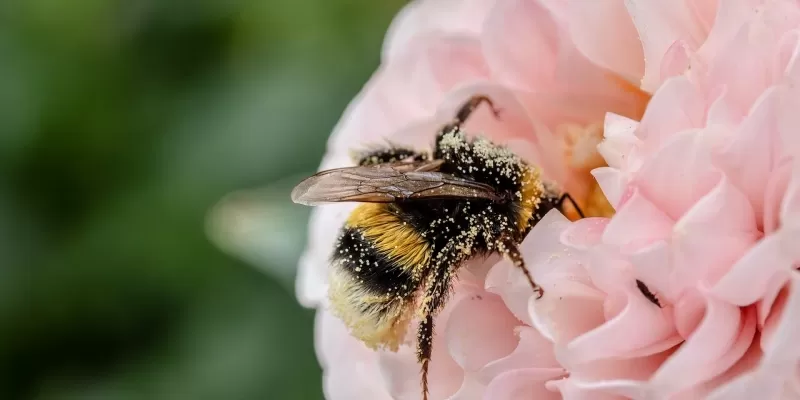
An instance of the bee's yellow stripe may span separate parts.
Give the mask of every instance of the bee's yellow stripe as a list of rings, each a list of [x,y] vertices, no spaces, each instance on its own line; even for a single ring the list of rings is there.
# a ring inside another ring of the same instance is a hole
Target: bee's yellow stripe
[[[522,177],[522,182],[520,192],[520,201],[522,205],[522,210],[518,216],[518,227],[521,232],[527,229],[530,220],[539,203],[544,192],[544,188],[541,179],[540,172],[537,168],[530,166],[526,166],[525,170]]]
[[[430,247],[427,241],[414,228],[403,221],[396,215],[388,210],[388,204],[366,203],[357,207],[352,213],[347,221],[347,226],[360,229],[368,241],[376,246],[379,251],[401,266],[412,270],[415,277],[419,277],[418,272],[430,261]]]

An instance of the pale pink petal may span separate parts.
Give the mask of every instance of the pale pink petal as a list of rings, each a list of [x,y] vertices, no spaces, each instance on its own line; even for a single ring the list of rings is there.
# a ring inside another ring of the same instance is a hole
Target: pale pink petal
[[[684,291],[681,295],[673,300],[675,326],[679,334],[685,338],[689,338],[694,332],[703,320],[706,315],[706,298],[696,289],[694,290]]]
[[[530,298],[529,307],[534,327],[545,337],[557,343],[566,343],[585,332],[600,326],[605,320],[602,302],[592,298],[582,297],[559,297],[546,295],[539,299]],[[543,285],[545,292],[549,289]]]
[[[499,296],[486,292],[478,292],[470,296],[463,298],[454,306],[447,323],[445,334],[450,354],[454,361],[460,365],[465,371],[477,371],[489,362],[502,358],[511,353],[518,343],[514,328],[518,323],[517,319],[508,311]]]
[[[789,165],[779,169],[783,173],[781,177],[784,182],[776,183],[775,194],[772,199],[780,201],[780,220],[787,229],[787,231],[794,232],[800,227],[800,197],[800,163],[795,161],[789,172]],[[782,186],[786,189],[781,191]],[[780,194],[785,194],[781,198]],[[791,238],[796,240],[796,237]]]
[[[580,120],[588,117],[594,119],[583,123],[591,123],[608,111],[635,117],[640,116],[648,96],[628,81],[593,64],[576,49],[564,27],[560,27],[553,19],[553,15],[539,3],[521,0],[514,0],[499,3],[487,21],[486,32],[484,36],[484,51],[490,63],[494,78],[505,84],[517,87],[517,91],[532,93],[524,102],[531,112],[552,128],[551,122],[577,121],[569,117],[576,117]],[[522,46],[510,45],[509,37],[519,38],[526,45]]]
[[[764,346],[765,357],[755,370],[739,378],[732,383],[719,389],[711,398],[718,399],[749,399],[753,396],[781,399],[797,399],[800,395],[796,386],[797,370],[800,353],[796,344],[796,338],[800,330],[800,325],[795,318],[782,318]],[[800,295],[798,290],[800,279],[793,274],[790,294],[784,306],[783,313],[788,316],[795,315],[800,311]]]
[[[789,181],[793,173],[790,161],[783,164],[775,166],[772,173],[767,181],[763,199],[764,208],[762,213],[763,217],[763,232],[768,233],[773,232],[782,226],[786,226],[796,215],[800,215],[795,213],[800,210],[800,204],[795,187],[797,182],[796,180]]]
[[[672,301],[676,300],[676,293],[672,292],[671,278],[672,268],[670,249],[666,241],[659,241],[649,246],[644,247],[629,255],[629,259],[635,269],[638,279],[645,283],[651,291],[657,294],[662,302],[666,300]]]
[[[593,285],[607,296],[605,300],[605,315],[608,320],[621,312],[628,302],[626,293],[634,281],[634,269],[625,256],[619,254],[618,249],[613,246],[598,245],[589,250],[585,255],[577,260],[586,270]]]
[[[519,342],[513,352],[506,357],[490,362],[481,370],[479,375],[482,382],[487,384],[504,371],[536,367],[539,368],[560,369],[560,366],[556,360],[554,355],[552,343],[540,334],[536,329],[526,326],[521,326],[516,329],[519,336]],[[562,373],[566,374],[566,370],[562,370]]]
[[[360,355],[368,354],[368,348],[350,336],[348,330],[341,320],[335,317],[329,312],[325,310],[316,312],[315,319],[314,339],[318,358],[323,368],[328,366],[329,363],[338,359],[343,355],[350,352]]]
[[[720,132],[723,132],[726,139],[730,139],[730,132],[736,130],[736,125],[740,123],[744,116],[732,106],[733,100],[726,87],[720,87],[716,93],[716,96],[709,96],[714,99],[708,109],[707,118],[707,127],[704,131],[709,131],[709,128],[716,129]],[[729,142],[719,138],[720,134],[714,140],[710,140],[711,148],[716,149],[722,148]]]
[[[707,397],[710,400],[750,400],[760,398],[782,400],[790,400],[798,398],[796,394],[792,394],[786,389],[783,378],[779,375],[774,375],[760,371],[756,371],[752,373],[744,375],[725,386],[721,386]]]
[[[448,398],[448,400],[479,400],[483,399],[484,391],[485,393],[486,386],[477,379],[474,373],[466,373],[461,386],[457,392]]]
[[[725,275],[714,285],[712,292],[721,299],[739,306],[743,306],[755,303],[759,299],[779,282],[784,282],[788,277],[793,260],[781,251],[779,238],[775,235],[770,235],[762,240],[732,266],[729,273]]]
[[[327,276],[320,271],[325,264],[326,258],[317,257],[316,253],[306,252],[301,257],[298,264],[297,280],[295,284],[295,292],[299,303],[305,307],[314,307],[322,303],[327,295]]]
[[[637,136],[644,141],[648,149],[655,150],[664,142],[677,133],[694,128],[702,128],[705,123],[705,113],[706,107],[705,102],[698,90],[687,78],[681,76],[672,78],[666,81],[659,90],[652,98],[637,130]]]
[[[675,135],[668,140],[660,150],[644,163],[636,178],[635,182],[642,194],[650,200],[671,218],[677,220],[697,201],[711,190],[719,182],[720,174],[717,168],[712,165],[709,154],[702,136],[695,131],[686,131]]]
[[[604,158],[610,167],[617,168],[622,168],[631,162],[628,158],[635,147],[639,145],[639,141],[635,134],[637,128],[639,124],[637,121],[612,113],[607,113],[604,122],[604,139],[598,146],[598,151]]]
[[[425,39],[427,47],[426,54],[427,68],[422,71],[419,76],[430,79],[427,90],[438,89],[443,95],[452,89],[474,82],[485,81],[491,73],[484,57],[480,41],[469,37],[447,36],[440,39],[434,37]],[[428,78],[425,73],[431,73]],[[425,85],[425,80],[421,80]]]
[[[596,388],[593,384],[586,385],[579,382],[572,378],[566,378],[556,381],[548,382],[548,387],[552,390],[557,390],[561,395],[563,400],[625,400],[627,396],[618,395],[604,391],[603,388]]]
[[[603,233],[609,221],[607,218],[593,218],[584,218],[572,224],[562,232],[560,239],[561,243],[576,249],[585,250],[601,242]]]
[[[673,260],[678,267],[674,272],[673,279],[684,283],[684,287],[694,287],[694,282],[703,281],[714,283],[728,271],[729,266],[739,258],[761,235],[757,228],[755,215],[747,198],[724,177],[717,186],[707,195],[702,198],[674,225],[672,238]],[[679,291],[682,286],[677,286]]]
[[[783,80],[785,76],[791,79],[798,76],[800,65],[798,62],[800,59],[800,32],[795,28],[783,35],[778,45],[773,64],[772,73],[772,82],[779,82]]]
[[[713,26],[701,48],[698,51],[698,56],[705,62],[712,59],[721,51],[722,47],[731,41],[735,35],[746,22],[751,19],[760,5],[764,3],[764,0],[718,0],[718,4]]]
[[[687,0],[687,6],[692,12],[695,21],[698,23],[698,27],[703,29],[707,37],[707,35],[713,25],[718,5],[718,0]]]
[[[762,348],[768,348],[770,342],[773,338],[773,335],[779,326],[785,316],[784,313],[791,285],[792,284],[787,285],[786,283],[791,283],[791,277],[787,277],[786,281],[779,289],[778,293],[770,303],[769,308],[764,313],[764,321],[760,324],[761,330],[761,342],[760,344]]]
[[[681,40],[676,40],[668,47],[661,61],[661,65],[659,69],[659,82],[664,82],[669,78],[684,73],[690,65],[690,51],[691,51],[685,41]]]
[[[768,286],[764,291],[759,302],[756,303],[758,322],[763,330],[774,307],[775,303],[779,301],[787,280],[779,275],[775,275],[768,283]]]
[[[734,307],[712,298],[707,298],[708,305],[705,317],[695,332],[686,342],[653,376],[651,384],[664,394],[677,393],[690,388],[694,385],[708,380],[720,374],[736,362],[746,351],[755,332],[755,312],[740,311],[738,307]]]
[[[528,265],[533,267],[533,273],[534,277],[546,274],[552,271],[552,267],[548,265],[549,261],[559,257],[570,255],[569,249],[561,242],[561,236],[563,231],[572,223],[557,210],[552,210],[545,215],[533,228],[522,243],[521,248],[521,252]]]
[[[797,126],[800,126],[800,116],[796,111],[800,105],[800,88],[797,83],[800,83],[800,74],[792,79],[792,84],[787,86],[787,88],[782,94],[781,102],[778,107],[778,115],[777,120],[778,128],[786,153],[796,157],[800,155],[800,135],[797,135]]]
[[[669,237],[673,223],[673,220],[666,215],[649,200],[641,195],[639,191],[635,191],[632,197],[618,211],[607,227],[603,236],[603,242],[616,245],[626,249],[634,250],[650,244],[657,240]]]
[[[647,382],[664,362],[675,352],[671,349],[648,356],[625,359],[603,359],[574,366],[570,371],[570,377],[582,386],[586,387],[609,388],[616,388],[610,393],[622,393],[616,390],[629,390],[633,388],[638,391],[642,389],[641,384],[636,382]],[[557,348],[557,358],[559,353]]]
[[[646,90],[654,92],[660,83],[662,60],[668,49],[676,40],[681,40],[693,49],[698,48],[705,38],[706,34],[705,29],[695,20],[693,11],[688,8],[685,1],[677,1],[666,3],[656,0],[626,0],[625,4],[632,18],[642,42],[645,64],[645,71],[641,86]]]
[[[337,204],[316,208],[312,213],[309,225],[309,237],[308,248],[301,257],[299,264],[298,279],[296,283],[296,292],[299,302],[306,307],[315,307],[323,303],[327,295],[327,281],[330,255],[339,232],[338,228],[342,225],[353,208],[354,204]],[[337,227],[333,230],[329,227]]]
[[[541,88],[545,84],[549,86],[555,73],[556,59],[559,43],[558,28],[548,11],[535,2],[518,0],[499,1],[489,15],[486,22],[486,34],[482,35],[485,54],[494,74],[500,82],[526,89]],[[517,44],[524,43],[524,47]],[[513,41],[508,39],[514,37]]]
[[[773,141],[777,139],[775,122],[776,116],[776,109],[779,93],[775,90],[768,90],[759,98],[749,116],[744,119],[737,131],[733,132],[730,138],[735,140],[728,140],[728,145],[715,154],[714,160],[723,170],[731,181],[746,194],[756,213],[756,216],[760,222],[762,218],[762,210],[767,181],[762,178],[769,175],[776,161],[776,155],[772,153],[774,145]],[[747,164],[747,168],[740,167]]]
[[[482,30],[483,23],[490,9],[494,6],[494,1],[478,0],[417,0],[411,2],[400,11],[393,21],[387,32],[383,45],[382,56],[384,63],[394,61],[394,57],[406,50],[417,37],[433,34],[452,34],[477,37]]]
[[[383,385],[381,379],[359,379],[356,383],[349,378],[355,374],[362,377],[367,377],[374,373],[374,367],[364,364],[359,363],[349,366],[338,366],[335,368],[326,370],[323,375],[323,389],[326,399],[335,400],[367,399],[382,400],[396,400],[398,399],[389,395]]]
[[[783,311],[784,316],[781,320],[764,349],[766,359],[765,364],[770,370],[776,372],[781,369],[786,373],[788,369],[796,368],[800,359],[800,346],[797,346],[796,339],[800,334],[800,321],[796,317],[800,311],[800,276],[797,274],[792,274],[790,292]]]
[[[713,379],[695,387],[689,393],[697,397],[705,398],[718,387],[723,386],[741,377],[753,372],[757,367],[761,360],[763,353],[758,342],[758,332],[745,353],[736,364],[727,370],[722,374]]]
[[[566,17],[570,36],[581,53],[594,63],[610,70],[630,81],[638,84],[644,71],[644,61],[641,44],[638,39],[635,28],[622,0],[605,0],[588,2],[577,0],[567,1],[569,8]]]
[[[378,364],[385,386],[394,399],[400,399],[417,400],[421,398],[420,383],[420,367],[416,360],[413,346],[401,346],[398,352],[380,351]],[[430,393],[432,398],[446,398],[456,393],[461,386],[464,378],[464,372],[452,359],[449,355],[444,337],[440,335],[435,335],[433,343],[433,348],[429,370]]]
[[[749,31],[748,26],[743,26],[732,41],[725,46],[709,65],[709,73],[706,83],[711,91],[724,87],[728,89],[729,105],[734,112],[741,115],[746,115],[750,106],[761,92],[770,85],[771,71],[768,64],[770,60],[765,49],[760,42],[755,42],[748,40]]]
[[[403,346],[396,352],[380,351],[379,363],[376,367],[381,372],[383,379],[383,384],[393,399],[419,400],[421,398],[419,382],[419,366],[416,361],[413,348],[409,346]],[[455,368],[451,368],[454,373],[451,376],[445,375],[446,383],[453,391],[462,383],[460,382],[461,374]],[[436,361],[431,360],[431,367],[437,367],[443,361],[440,356]],[[437,385],[432,385],[431,391],[435,390],[441,392],[442,383],[437,381]],[[435,344],[442,345],[442,342],[436,343]],[[438,346],[434,345],[434,351]]]
[[[526,369],[518,369],[506,372],[495,378],[488,386],[485,393],[484,399],[489,400],[543,399],[544,400],[550,399],[557,400],[561,398],[558,393],[550,391],[545,387],[545,383],[552,379],[560,377],[563,373],[560,369],[547,369],[530,368]]]
[[[796,4],[783,1],[775,1],[751,10],[751,21],[740,27],[732,38],[718,53],[710,64],[708,81],[712,88],[719,85],[728,85],[740,110],[744,112],[760,93],[773,82],[775,54],[778,50],[778,45],[787,31],[795,29],[800,22],[800,11]]]
[[[578,337],[568,343],[564,350],[559,353],[559,359],[565,366],[570,366],[606,358],[628,358],[632,355],[641,356],[646,356],[651,354],[641,354],[641,350],[655,345],[661,342],[669,342],[662,348],[655,347],[653,353],[657,353],[675,345],[675,333],[673,323],[664,312],[646,299],[633,287],[627,294],[627,305],[621,313],[601,326]]]
[[[601,168],[596,168],[591,172],[601,190],[608,201],[616,209],[620,208],[619,207],[628,182],[627,181],[619,170],[608,167],[599,167]]]
[[[501,297],[511,313],[519,320],[529,325],[531,324],[530,318],[527,312],[529,299],[533,294],[530,286],[521,272],[510,262],[504,260],[496,264],[489,272],[486,278],[486,290]]]
[[[377,366],[377,355],[349,334],[348,330],[341,321],[325,311],[318,311],[316,316],[315,333],[315,339],[318,358],[325,371],[323,378],[323,388],[327,399],[336,400],[348,400],[356,398],[367,398],[379,400],[392,398],[384,387]],[[357,373],[366,378],[354,384],[346,377],[352,373]],[[347,360],[347,365],[340,365],[340,360]]]

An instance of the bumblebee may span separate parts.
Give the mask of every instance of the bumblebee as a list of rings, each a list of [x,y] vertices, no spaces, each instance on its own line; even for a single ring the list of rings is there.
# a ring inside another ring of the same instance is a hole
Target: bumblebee
[[[525,162],[512,152],[483,138],[468,139],[461,128],[472,112],[485,102],[498,116],[498,111],[487,96],[475,96],[461,106],[452,122],[444,126],[437,134],[432,152],[428,153],[393,147],[378,149],[362,154],[356,166],[319,172],[298,184],[291,194],[294,203],[316,205],[333,202],[360,202],[345,223],[332,255],[329,293],[331,310],[346,323],[353,335],[372,348],[385,348],[396,352],[415,313],[419,323],[416,334],[416,355],[421,367],[422,398],[428,399],[428,367],[431,355],[435,317],[447,301],[457,272],[467,259],[500,253],[522,270],[538,299],[544,294],[527,269],[518,246],[534,225],[551,209],[561,209],[567,200],[582,214],[570,196],[542,180],[539,169]]]

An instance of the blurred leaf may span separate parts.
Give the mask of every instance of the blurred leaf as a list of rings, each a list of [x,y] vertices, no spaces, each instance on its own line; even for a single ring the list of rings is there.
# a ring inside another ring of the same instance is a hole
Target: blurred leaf
[[[313,348],[313,311],[300,308],[291,292],[294,269],[305,239],[308,209],[290,204],[287,193],[297,177],[317,168],[329,133],[345,106],[377,66],[384,30],[403,1],[337,0],[290,1],[234,0],[76,0],[11,0],[0,2],[0,367],[0,399],[321,399],[321,379]],[[242,261],[222,253],[206,235],[207,227],[214,241]]]
[[[270,185],[262,189],[244,190],[232,193],[219,202],[209,214],[208,231],[212,240],[226,252],[260,268],[281,282],[288,290],[293,291],[296,272],[296,265],[306,239],[306,224],[299,221],[306,221],[310,213],[308,208],[291,203],[290,194],[293,185],[300,181],[305,175],[296,176]]]

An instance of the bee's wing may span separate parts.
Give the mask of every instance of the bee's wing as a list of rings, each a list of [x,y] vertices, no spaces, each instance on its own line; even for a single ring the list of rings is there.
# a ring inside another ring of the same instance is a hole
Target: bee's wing
[[[442,164],[442,160],[410,162],[403,162],[351,167],[335,169],[320,172],[304,180],[295,187],[291,195],[293,202],[308,205],[315,205],[334,202],[356,202],[387,203],[410,200],[440,198],[479,198],[491,200],[501,200],[492,186],[456,177],[452,175],[435,171]]]

